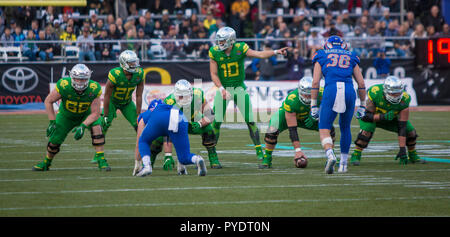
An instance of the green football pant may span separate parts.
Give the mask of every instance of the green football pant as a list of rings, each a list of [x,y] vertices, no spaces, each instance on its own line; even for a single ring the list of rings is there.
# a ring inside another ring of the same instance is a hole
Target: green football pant
[[[251,102],[250,97],[245,88],[241,87],[235,87],[227,90],[231,95],[231,99],[224,100],[220,91],[221,90],[217,90],[214,100],[214,106],[213,110],[215,114],[215,119],[212,125],[216,136],[216,140],[218,141],[220,133],[220,128],[226,114],[226,109],[230,101],[233,100],[234,104],[238,107],[240,112],[248,126],[252,140],[255,145],[260,145],[259,136],[259,131],[255,123],[253,116],[253,110]]]
[[[285,116],[285,111],[283,111],[277,110],[271,117],[271,118],[269,122],[269,129],[272,128],[273,128],[277,129],[280,133],[287,129],[289,129],[288,128]],[[303,128],[305,129],[318,131],[319,130],[318,125],[318,123],[314,123],[313,127],[312,128],[308,128],[305,124],[305,120],[297,120],[297,127]]]
[[[109,109],[108,120],[112,122],[117,116],[116,110],[120,110],[123,115],[133,128],[137,129],[137,115],[136,106],[134,102],[132,100],[130,103],[126,104],[116,104],[111,101],[109,105]],[[103,109],[103,113],[104,115],[104,111]]]
[[[56,145],[60,145],[62,144],[69,133],[73,128],[78,126],[86,119],[88,115],[85,116],[80,119],[72,119],[65,116],[60,113],[59,112],[56,116],[56,127],[55,131],[49,139],[49,142]],[[102,121],[100,116],[97,120],[87,127],[90,131],[93,126],[99,125],[101,126]]]
[[[359,119],[360,129],[369,132],[374,133],[376,128],[381,128],[388,131],[394,132],[398,132],[398,121],[397,119],[390,121],[370,122],[366,122]],[[410,122],[411,121],[407,121],[406,130],[407,133],[411,132],[415,129]]]

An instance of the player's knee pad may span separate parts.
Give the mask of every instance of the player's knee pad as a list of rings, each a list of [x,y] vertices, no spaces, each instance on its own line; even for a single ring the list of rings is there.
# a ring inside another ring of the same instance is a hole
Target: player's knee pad
[[[214,147],[216,144],[216,137],[214,133],[215,132],[206,132],[201,135],[202,137],[202,142],[203,146],[207,147]]]
[[[53,144],[49,142],[48,141],[47,150],[50,154],[55,155],[60,151],[60,144]]]
[[[91,135],[92,141],[92,145],[97,146],[105,145],[105,138],[104,134],[100,134],[96,135]]]
[[[416,130],[414,130],[412,131],[407,134],[406,141],[406,145],[410,147],[410,146],[414,146],[416,145],[416,141],[418,136],[416,132]]]
[[[359,131],[357,138],[354,143],[355,143],[355,145],[361,148],[367,148],[368,144],[370,141],[372,137],[373,133],[362,130]]]
[[[280,132],[278,131],[280,130],[275,130],[277,131],[271,132],[266,133],[266,134],[264,139],[266,143],[271,145],[275,145],[277,144],[277,140]]]

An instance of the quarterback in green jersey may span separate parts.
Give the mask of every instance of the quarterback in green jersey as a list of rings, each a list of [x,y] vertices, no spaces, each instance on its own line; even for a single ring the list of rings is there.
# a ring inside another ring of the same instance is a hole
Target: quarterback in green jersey
[[[384,84],[379,84],[369,87],[368,94],[369,99],[367,103],[366,112],[365,116],[359,119],[360,131],[355,142],[356,147],[351,157],[350,163],[354,165],[359,165],[363,149],[367,147],[377,127],[389,131],[398,133],[398,140],[400,149],[395,159],[400,159],[400,164],[407,164],[409,156],[409,163],[423,162],[417,154],[415,147],[418,135],[415,129],[409,121],[409,106],[411,99],[409,94],[404,91],[404,86],[401,80],[394,76],[390,76],[385,79]],[[406,148],[409,150],[407,155]]]
[[[102,124],[105,135],[113,120],[117,117],[116,111],[120,110],[123,115],[136,131],[137,129],[137,118],[141,111],[142,97],[145,81],[143,69],[139,67],[139,59],[136,54],[136,53],[130,50],[125,50],[120,54],[119,59],[120,67],[113,68],[109,71],[108,78],[105,88]],[[132,94],[136,89],[136,105],[132,100]],[[91,162],[95,162],[94,158]]]
[[[101,129],[100,104],[100,98],[102,91],[100,84],[90,79],[92,71],[85,64],[77,64],[70,70],[70,77],[61,78],[57,83],[55,89],[50,92],[44,101],[50,123],[47,129],[47,136],[49,140],[47,147],[47,154],[43,161],[32,167],[32,171],[47,171],[51,165],[53,158],[59,151],[62,144],[70,131],[74,134],[75,141],[83,137],[85,129],[88,128],[91,132],[92,143],[96,151],[95,159],[96,158],[99,169],[109,171],[111,170],[104,156],[104,149],[105,139]],[[56,116],[52,104],[61,99],[58,113]]]
[[[210,66],[210,70],[211,78],[218,90],[214,99],[214,107],[215,119],[212,125],[217,139],[219,139],[221,125],[224,119],[228,102],[233,101],[243,116],[250,132],[250,136],[254,144],[258,158],[262,160],[264,155],[260,144],[259,131],[253,118],[253,111],[251,102],[244,83],[245,77],[245,70],[244,61],[246,57],[267,58],[271,57],[277,54],[287,55],[287,47],[277,50],[258,51],[250,49],[246,43],[236,43],[236,34],[233,28],[227,27],[223,27],[217,31],[215,38],[217,45],[209,48]]]
[[[307,164],[307,156],[302,152],[297,131],[297,127],[298,127],[310,130],[318,131],[318,121],[312,118],[310,114],[311,92],[313,77],[303,77],[299,82],[298,86],[299,87],[289,93],[277,112],[274,113],[271,117],[268,130],[265,136],[265,152],[264,159],[258,168],[271,168],[272,164],[272,153],[277,143],[277,140],[280,133],[288,129],[291,141],[295,150],[294,163],[300,162],[299,159],[304,159],[305,165],[301,168],[305,168]],[[334,126],[331,130],[331,135],[334,141],[335,132],[334,133]],[[319,103],[323,93],[320,90],[319,95]]]

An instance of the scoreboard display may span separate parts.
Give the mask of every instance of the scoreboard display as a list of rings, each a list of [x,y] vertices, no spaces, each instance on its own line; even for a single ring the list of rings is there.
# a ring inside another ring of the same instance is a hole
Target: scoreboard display
[[[416,39],[416,46],[415,50],[416,60],[416,65],[425,66],[432,65],[437,68],[450,68],[450,38],[430,38],[428,39]]]

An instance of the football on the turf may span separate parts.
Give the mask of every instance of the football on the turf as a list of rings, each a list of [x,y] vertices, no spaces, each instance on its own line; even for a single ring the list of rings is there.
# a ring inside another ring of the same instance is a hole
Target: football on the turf
[[[307,159],[303,157],[299,157],[301,158],[296,158],[294,159],[294,163],[297,168],[306,168],[308,163]]]

